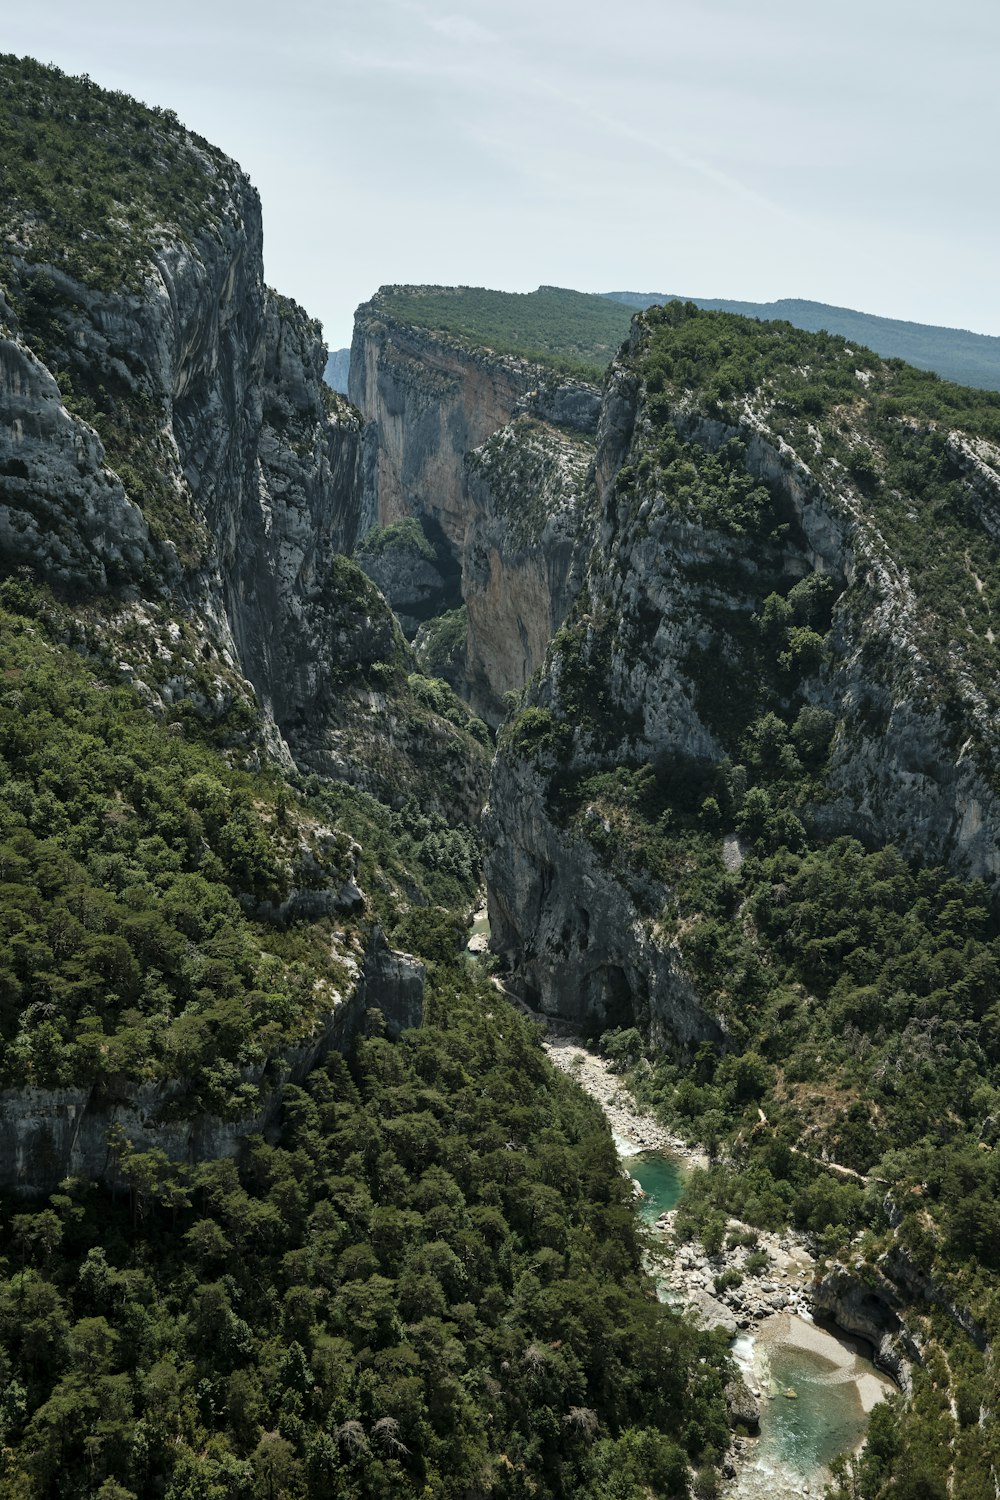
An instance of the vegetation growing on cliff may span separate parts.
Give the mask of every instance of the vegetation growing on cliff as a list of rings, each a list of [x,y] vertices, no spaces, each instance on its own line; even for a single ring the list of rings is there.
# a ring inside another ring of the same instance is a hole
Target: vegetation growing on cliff
[[[276,1144],[250,1140],[242,1160],[176,1168],[154,1153],[121,1152],[128,1197],[116,1205],[96,1189],[69,1182],[45,1207],[4,1204],[0,1274],[1,1487],[13,1499],[131,1495],[255,1500],[427,1496],[636,1497],[649,1491],[686,1496],[689,1461],[710,1465],[726,1444],[721,1349],[643,1292],[637,1226],[609,1133],[596,1108],[547,1064],[532,1029],[456,956],[433,966],[426,1024],[395,1046],[377,1037],[362,1043],[353,1068],[335,1055],[300,1089],[286,1089],[282,1133]]]
[[[963,329],[941,327],[888,318],[803,299],[786,298],[770,303],[753,303],[727,299],[669,298],[662,294],[602,293],[637,311],[669,301],[692,301],[699,309],[727,313],[755,320],[787,322],[800,330],[835,333],[851,343],[869,348],[887,358],[899,358],[922,370],[931,370],[946,379],[970,386],[1000,390],[1000,337],[974,333]]]
[[[279,911],[292,892],[326,890],[349,910],[356,898],[341,895],[360,863],[386,924],[397,922],[409,899],[468,904],[479,882],[479,854],[474,836],[414,807],[399,815],[361,792],[304,781],[298,794],[276,770],[252,770],[256,753],[199,742],[183,700],[166,722],[156,722],[132,689],[61,643],[76,630],[71,615],[21,579],[0,584],[0,905],[0,1081],[43,1085],[86,1084],[115,1077],[184,1081],[185,1108],[228,1114],[253,1113],[259,1092],[239,1070],[261,1071],[267,1058],[305,1034],[346,993],[359,948],[348,910],[292,927],[254,919],[257,910]],[[436,717],[449,703],[423,707],[414,689],[415,710]]]
[[[516,356],[585,381],[600,381],[608,364],[629,331],[631,311],[600,296],[544,286],[531,293],[507,293],[482,288],[389,286],[381,288],[372,306],[394,318],[455,339],[473,348],[488,348],[499,354]]]
[[[708,1142],[721,1159],[690,1193],[680,1224],[692,1231],[729,1213],[764,1227],[793,1223],[865,1278],[893,1277],[923,1340],[926,1365],[912,1408],[895,1405],[878,1418],[875,1454],[844,1480],[844,1494],[876,1500],[898,1495],[986,1500],[998,1453],[994,1356],[981,1350],[1000,1336],[996,1212],[1000,1102],[1000,916],[988,889],[842,834],[847,815],[827,777],[830,754],[866,712],[830,691],[836,652],[862,646],[877,683],[884,644],[874,632],[850,634],[880,564],[915,601],[904,628],[934,666],[927,678],[959,745],[977,731],[970,704],[996,701],[991,615],[1000,581],[990,519],[996,483],[1000,396],[949,386],[831,338],[675,307],[645,315],[648,335],[636,361],[645,392],[630,451],[608,506],[615,529],[607,556],[594,554],[586,588],[552,648],[543,706],[530,703],[503,732],[500,752],[533,760],[553,820],[595,850],[623,887],[651,939],[671,948],[706,1012],[722,1019],[728,1042],[685,1056],[647,1055],[631,1074],[639,1095],[687,1138]],[[852,579],[810,572],[786,485],[752,479],[741,446],[763,425],[794,481],[812,491],[804,459],[832,500],[859,516],[870,554],[858,545]],[[645,711],[667,684],[682,741],[687,713],[709,731],[719,751],[696,758],[649,745]],[[666,605],[653,573],[662,557],[673,587]],[[612,1050],[634,1054],[632,1033],[607,1039]]]
[[[425,675],[443,679],[456,688],[464,681],[468,627],[467,607],[463,606],[434,617],[421,625],[414,642],[414,653],[421,669]]]
[[[593,440],[567,429],[559,429],[526,414],[517,417],[465,458],[466,474],[474,481],[481,480],[488,488],[491,505],[505,523],[505,537],[513,546],[528,550],[539,546],[548,520],[561,512],[570,513],[579,505],[585,490],[588,467],[595,456]]]
[[[648,427],[632,458],[632,470],[651,483],[664,468],[668,493],[676,488],[677,437],[672,426],[675,413],[696,411],[737,426],[752,416],[788,446],[786,464],[798,456],[834,496],[843,495],[867,516],[867,532],[887,566],[902,572],[919,606],[913,623],[921,645],[941,673],[940,694],[949,712],[963,713],[951,664],[957,654],[992,716],[1000,709],[994,619],[1000,609],[1000,548],[990,521],[1000,480],[1000,393],[958,386],[896,360],[885,360],[834,335],[805,333],[784,323],[762,324],[677,303],[644,314],[647,335],[637,364],[647,392]]]
[[[29,264],[55,266],[90,288],[139,288],[157,236],[193,239],[213,232],[234,188],[239,169],[219,150],[181,125],[172,111],[147,107],[122,93],[101,89],[87,77],[74,78],[32,59],[0,55],[0,159],[4,164],[5,189],[0,228],[6,254],[20,253]]]
[[[430,562],[434,562],[436,557],[435,549],[425,533],[418,519],[414,517],[407,517],[386,526],[376,526],[366,533],[357,546],[358,554],[378,558],[395,551],[408,551]]]
[[[310,1028],[317,1014],[331,1006],[337,965],[320,987],[307,959],[330,942],[329,922],[299,936],[299,954],[249,914],[263,901],[280,905],[292,887],[342,886],[350,874],[350,839],[311,816],[276,774],[250,775],[241,760],[186,738],[181,717],[172,725],[157,724],[130,688],[94,680],[94,669],[56,640],[67,618],[20,582],[6,581],[0,613],[0,755],[3,916],[0,926],[0,1066],[4,1083],[84,1084],[113,1075],[190,1080],[190,1104],[226,1113],[252,1111],[257,1093],[239,1074]]]

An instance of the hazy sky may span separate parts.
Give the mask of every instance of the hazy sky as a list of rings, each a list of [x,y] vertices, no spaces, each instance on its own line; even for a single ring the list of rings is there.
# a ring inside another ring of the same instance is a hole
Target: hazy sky
[[[1000,334],[998,153],[1000,9],[992,0],[473,0],[176,0],[156,6],[125,0],[37,0],[5,12],[1,45],[166,107],[240,161],[262,194],[267,279],[323,319],[331,348],[349,342],[354,307],[384,282],[467,283],[524,291],[544,283],[594,290],[649,290],[759,300],[798,295],[888,315]]]

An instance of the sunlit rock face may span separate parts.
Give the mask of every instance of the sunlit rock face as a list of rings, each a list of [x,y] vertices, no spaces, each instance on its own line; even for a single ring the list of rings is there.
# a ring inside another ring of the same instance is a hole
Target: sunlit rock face
[[[409,634],[430,616],[466,603],[469,626],[463,689],[479,713],[496,725],[504,714],[504,695],[520,691],[542,661],[546,646],[566,614],[574,594],[576,547],[590,492],[588,478],[600,400],[596,387],[558,377],[525,359],[499,355],[399,321],[391,313],[391,299],[379,295],[358,310],[351,361],[351,397],[366,418],[360,561],[396,608]],[[417,519],[437,555],[435,560],[400,545],[370,560],[363,534],[408,519]]]

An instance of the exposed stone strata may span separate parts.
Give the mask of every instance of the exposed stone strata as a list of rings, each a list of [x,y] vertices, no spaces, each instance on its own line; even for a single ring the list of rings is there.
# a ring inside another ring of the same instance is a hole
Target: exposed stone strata
[[[349,394],[365,417],[365,483],[362,531],[413,515],[437,521],[458,556],[463,544],[467,518],[462,463],[465,456],[511,419],[519,399],[538,384],[539,368],[527,361],[467,347],[455,340],[397,321],[379,295],[357,311],[351,357]]]
[[[528,765],[500,757],[495,764],[483,830],[490,857],[488,896],[492,948],[512,967],[515,987],[531,1007],[568,1020],[591,1034],[617,1025],[641,1024],[655,1041],[693,1049],[701,1040],[724,1041],[723,1025],[703,1009],[684,969],[679,949],[660,941],[627,895],[587,842],[558,829],[545,813],[543,781]]]
[[[469,516],[463,552],[463,585],[468,611],[467,678],[470,701],[484,717],[496,724],[504,714],[503,694],[521,691],[543,660],[547,646],[568,612],[578,586],[577,542],[589,495],[588,478],[594,450],[590,439],[539,420],[533,411],[519,415],[465,459]]]
[[[575,545],[587,493],[587,473],[601,397],[593,386],[553,378],[537,365],[401,323],[391,316],[391,298],[380,295],[358,310],[351,364],[351,395],[366,417],[362,532],[413,515],[440,537],[461,569],[461,596],[468,608],[469,632],[464,690],[479,713],[495,725],[503,715],[503,694],[520,690],[541,663],[549,639],[565,617],[578,584]],[[363,566],[415,627],[437,590],[440,611],[458,602],[448,595],[448,579],[426,565],[417,573],[413,559],[400,550]]]
[[[119,477],[107,467],[104,448],[95,430],[66,411],[57,382],[41,361],[16,338],[7,322],[7,335],[0,339],[0,549],[9,566],[27,565],[42,571],[60,586],[101,590],[141,579],[159,553],[141,511],[128,497]]]

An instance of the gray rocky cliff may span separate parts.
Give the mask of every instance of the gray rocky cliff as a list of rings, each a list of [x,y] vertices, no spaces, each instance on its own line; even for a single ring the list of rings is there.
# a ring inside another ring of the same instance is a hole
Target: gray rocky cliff
[[[462,547],[466,524],[466,503],[463,491],[463,457],[511,419],[519,399],[538,384],[538,367],[524,360],[466,347],[456,341],[396,320],[379,296],[357,310],[351,355],[349,396],[366,419],[363,530],[414,516],[437,523],[457,555]]]
[[[440,535],[435,547],[415,517],[405,524],[371,530],[357,546],[354,559],[380,590],[392,608],[405,635],[412,640],[423,623],[457,606],[461,596],[459,567]]]
[[[661,1027],[655,1001],[664,967],[675,972],[679,958],[648,926],[636,945],[634,879],[621,875],[631,856],[625,847],[596,874],[593,850],[583,854],[555,811],[565,779],[621,766],[716,765],[737,755],[760,667],[764,601],[819,581],[832,614],[802,636],[813,656],[772,670],[776,697],[790,721],[802,709],[825,711],[834,730],[823,798],[800,810],[806,825],[820,835],[849,833],[871,847],[894,841],[907,854],[995,884],[1000,873],[1000,807],[992,773],[1000,747],[983,698],[957,647],[943,655],[931,640],[929,604],[918,597],[848,469],[809,462],[793,451],[748,399],[738,424],[707,417],[684,400],[652,407],[639,374],[640,325],[606,380],[591,481],[595,496],[577,543],[577,557],[587,559],[576,601],[526,696],[527,708],[550,717],[558,744],[543,754],[528,748],[516,732],[501,737],[489,799],[487,878],[495,946],[510,958],[521,952],[521,979],[544,1012],[620,1025],[628,1015],[686,1047],[704,1024],[692,985]],[[733,484],[755,481],[754,501],[772,518],[754,531],[704,512],[658,484],[649,455],[666,423],[692,460],[682,482],[694,485],[700,465],[732,465]],[[992,459],[964,438],[962,451],[982,512],[1000,514],[1000,481]],[[601,933],[596,942],[588,886],[601,889]]]
[[[157,558],[158,551],[141,510],[129,498],[119,477],[107,467],[103,445],[92,427],[67,412],[55,377],[18,338],[11,310],[0,299],[0,408],[4,419],[0,432],[0,548],[8,564],[39,568],[58,585],[99,590],[140,579]]]
[[[287,763],[298,753],[287,739],[303,716],[316,717],[315,663],[336,648],[338,606],[330,573],[333,559],[353,545],[359,514],[361,418],[322,383],[325,354],[319,324],[263,284],[260,203],[245,176],[231,164],[224,199],[194,237],[172,238],[166,231],[144,248],[138,285],[100,290],[12,255],[3,267],[8,299],[0,309],[0,564],[6,570],[25,564],[66,597],[99,603],[105,642],[126,678],[140,684],[161,707],[189,695],[217,713],[241,698],[252,716],[263,707],[265,739]],[[155,638],[148,627],[150,609],[161,616]],[[182,622],[183,643],[167,620]]]
[[[501,752],[494,764],[489,803],[484,816],[484,837],[488,850],[488,902],[492,949],[506,961],[518,991],[532,1008],[569,1021],[588,1034],[634,1024],[643,1027],[655,1043],[692,1051],[701,1041],[725,1042],[725,1031],[718,1020],[704,1010],[686,973],[679,949],[665,940],[586,841],[559,828],[545,810],[545,774]]]
[[[467,693],[473,705],[490,723],[497,724],[504,714],[504,694],[519,693],[543,661],[547,646],[569,611],[579,583],[578,544],[589,498],[589,473],[594,451],[590,433],[559,426],[538,416],[539,403],[529,398],[524,410],[465,459],[465,487],[469,504],[462,563],[463,589],[468,614]]]
[[[897,1243],[873,1265],[859,1260],[850,1264],[837,1261],[829,1263],[810,1291],[812,1308],[830,1317],[841,1327],[873,1344],[875,1362],[889,1373],[908,1394],[912,1385],[912,1366],[923,1363],[924,1347],[929,1337],[924,1315],[931,1306],[962,1331],[981,1353],[990,1346],[986,1328],[956,1297],[946,1275],[939,1277],[919,1270],[905,1251]]]

